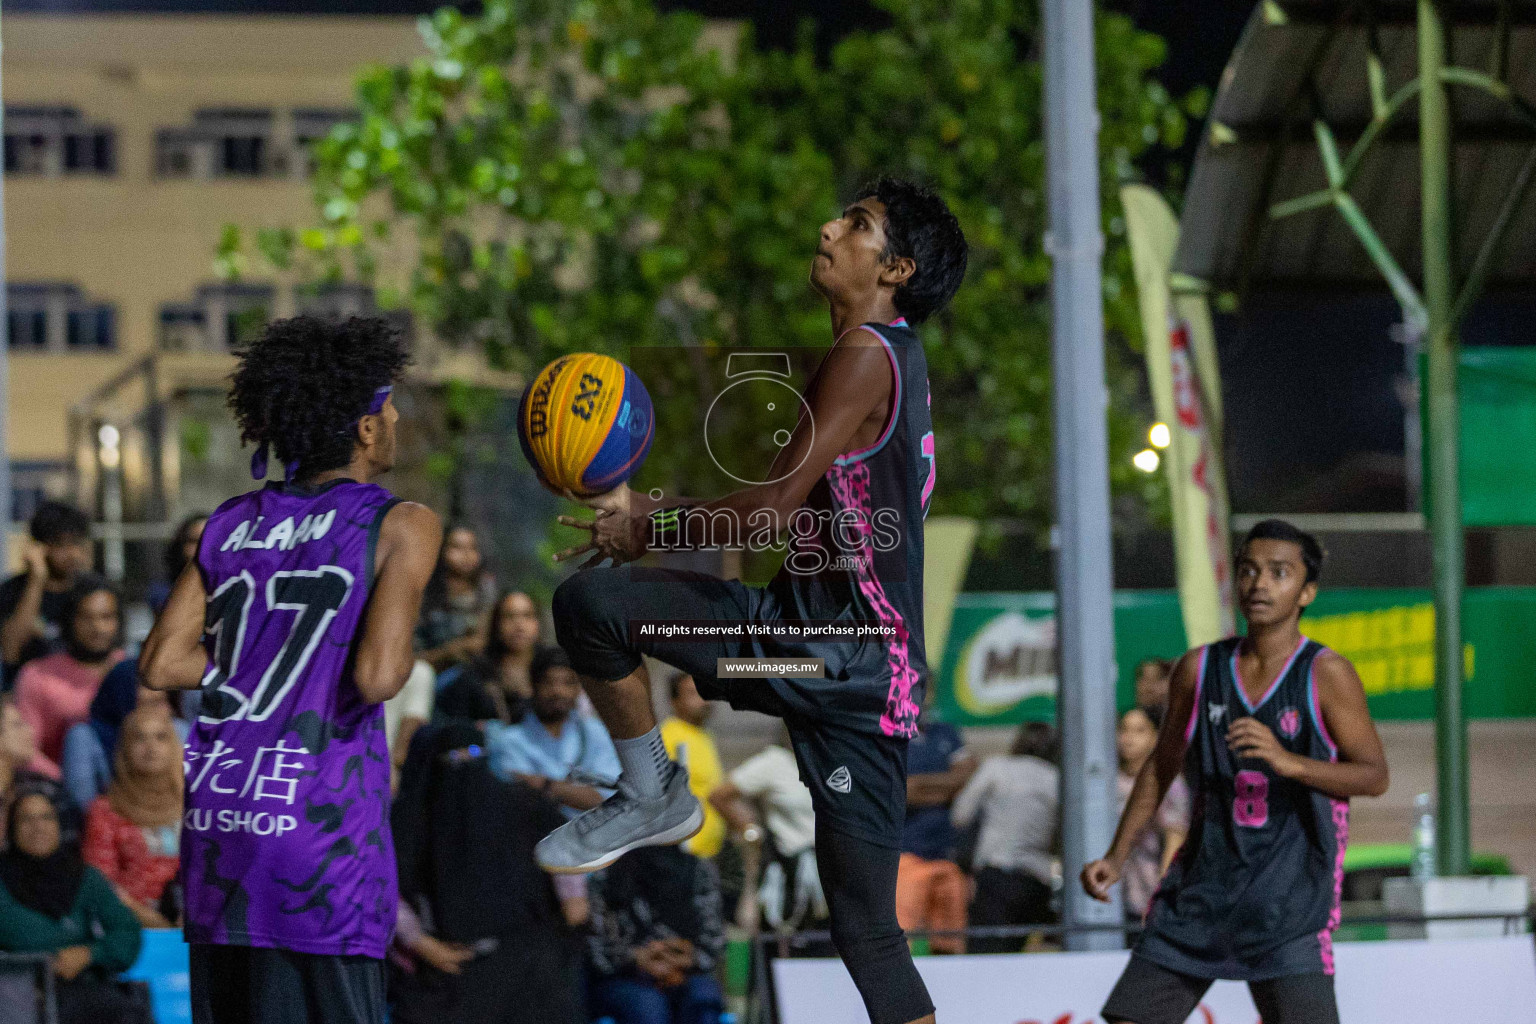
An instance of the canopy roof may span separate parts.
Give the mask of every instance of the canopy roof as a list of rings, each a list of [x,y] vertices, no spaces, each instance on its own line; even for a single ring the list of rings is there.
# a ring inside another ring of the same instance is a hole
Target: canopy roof
[[[1331,127],[1342,159],[1366,131],[1382,101],[1418,76],[1416,5],[1412,0],[1288,0],[1257,5],[1221,79],[1185,199],[1175,271],[1241,292],[1255,285],[1308,288],[1382,285],[1382,276],[1336,207],[1329,203],[1273,220],[1270,207],[1328,187],[1314,124],[1319,118]],[[1536,118],[1480,89],[1451,86],[1456,141],[1452,153],[1459,277],[1463,277],[1536,143]],[[1417,96],[1409,95],[1360,160],[1347,190],[1411,280],[1421,279]],[[1448,64],[1479,70],[1507,83],[1515,97],[1536,95],[1536,1],[1472,0],[1442,4],[1449,40]],[[1536,203],[1523,203],[1488,278],[1490,287],[1529,286],[1536,277]],[[1382,72],[1374,102],[1369,66],[1373,49]]]

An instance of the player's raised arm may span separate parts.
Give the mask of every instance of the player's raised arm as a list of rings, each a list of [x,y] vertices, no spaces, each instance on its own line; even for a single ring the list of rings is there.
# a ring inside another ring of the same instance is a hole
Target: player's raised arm
[[[168,600],[145,642],[139,658],[140,679],[154,691],[195,689],[200,683],[209,665],[202,642],[205,622],[206,592],[201,572],[194,558],[183,570],[176,580]]]
[[[412,642],[424,589],[432,573],[441,542],[442,528],[438,515],[427,507],[413,502],[401,502],[388,511],[381,525],[375,563],[376,576],[357,643],[353,680],[365,700],[378,703],[396,695],[406,682],[414,661]]]
[[[1122,814],[1110,849],[1103,858],[1085,866],[1080,877],[1085,890],[1096,899],[1107,902],[1109,888],[1119,879],[1125,862],[1137,840],[1151,824],[1170,786],[1183,767],[1188,740],[1188,724],[1195,713],[1202,649],[1188,651],[1176,664],[1170,682],[1169,707],[1154,750],[1139,772]]]
[[[881,409],[889,416],[900,413],[888,407],[893,397],[892,360],[879,336],[859,327],[848,331],[824,358],[805,397],[807,409],[774,461],[770,482],[749,486],[707,503],[676,499],[661,504],[699,505],[700,514],[686,517],[686,527],[705,535],[714,529],[711,513],[727,513],[743,534],[755,513],[767,512],[782,535],[792,514],[802,506],[815,483],[826,474],[836,458],[855,446],[861,428]],[[593,551],[621,562],[639,558],[651,545],[651,514],[660,504],[624,485],[611,492],[585,502],[599,511],[592,522],[562,515],[560,523],[593,531],[592,541],[555,555],[557,562]],[[713,547],[713,537],[690,535],[678,539],[682,546]]]

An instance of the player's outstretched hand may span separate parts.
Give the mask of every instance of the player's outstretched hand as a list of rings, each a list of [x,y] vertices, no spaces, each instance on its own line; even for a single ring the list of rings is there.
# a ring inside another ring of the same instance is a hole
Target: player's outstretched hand
[[[1083,868],[1080,878],[1083,888],[1091,897],[1102,902],[1109,902],[1109,890],[1121,877],[1121,868],[1108,859],[1100,859],[1089,863]]]
[[[647,497],[636,493],[623,484],[611,491],[591,497],[580,497],[567,489],[564,496],[593,508],[596,514],[590,521],[562,515],[556,520],[562,525],[589,531],[591,538],[585,543],[563,550],[553,557],[557,563],[591,552],[592,556],[581,568],[588,568],[610,558],[616,565],[634,561],[645,554],[648,517],[653,502]]]

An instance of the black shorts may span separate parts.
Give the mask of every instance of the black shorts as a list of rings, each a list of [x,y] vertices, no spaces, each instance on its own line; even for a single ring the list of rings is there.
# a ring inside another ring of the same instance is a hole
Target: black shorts
[[[308,954],[262,947],[193,944],[190,949],[190,981],[193,1024],[383,1024],[386,1018],[384,961],[366,956]]]
[[[785,618],[774,592],[698,573],[639,567],[586,569],[566,579],[556,591],[552,607],[558,640],[581,675],[609,682],[632,673],[647,655],[693,676],[702,697],[785,719],[802,778],[812,793],[818,820],[859,839],[890,848],[899,848],[905,813],[907,740],[883,735],[877,728],[889,684],[874,667],[886,663],[877,641],[850,642],[714,639],[699,641],[633,636],[630,622],[709,621],[767,622]],[[719,678],[718,658],[824,658],[827,677],[820,679]]]
[[[1101,1012],[1108,1024],[1185,1024],[1214,980],[1179,973],[1133,953],[1129,964],[1117,983]],[[1263,1024],[1339,1024],[1333,976],[1319,971],[1247,983]]]

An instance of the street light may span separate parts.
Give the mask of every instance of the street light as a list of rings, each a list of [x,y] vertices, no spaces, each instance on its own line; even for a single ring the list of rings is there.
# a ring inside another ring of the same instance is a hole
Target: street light
[[[1157,452],[1149,447],[1137,453],[1132,460],[1134,466],[1139,470],[1148,474],[1155,473],[1160,464],[1160,458]]]
[[[1151,446],[1159,450],[1168,448],[1171,443],[1171,431],[1167,424],[1159,422],[1153,424],[1149,430],[1148,435]]]

